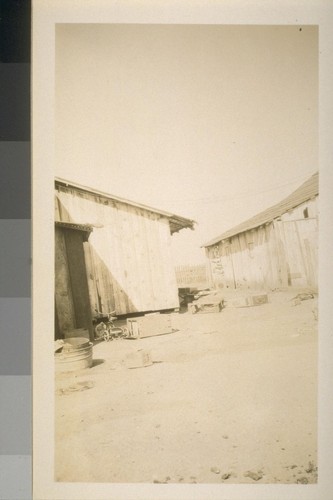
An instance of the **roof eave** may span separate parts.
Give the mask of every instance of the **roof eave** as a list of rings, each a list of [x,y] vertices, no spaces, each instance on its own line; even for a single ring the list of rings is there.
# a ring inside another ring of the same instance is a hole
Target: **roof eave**
[[[157,209],[152,207],[123,198],[91,188],[60,178],[56,177],[55,180],[55,184],[57,185],[74,188],[85,192],[95,194],[108,199],[135,207],[140,208],[147,211],[161,215],[169,219],[169,222],[171,234],[178,232],[182,229],[188,228],[193,230],[196,223],[194,220],[179,216],[166,211]]]
[[[246,222],[251,222],[252,218],[246,221],[223,233],[219,236],[202,245],[201,248],[207,248],[217,244],[218,243],[248,231],[256,229],[264,225],[271,223],[275,220],[282,216],[287,210],[283,207],[281,207],[280,211],[275,213],[274,217],[266,218],[251,224],[245,227],[239,227],[244,225]],[[293,210],[299,206],[317,197],[319,193],[318,185],[314,184],[309,194],[302,197],[294,204],[290,204],[289,210]],[[313,175],[291,194],[279,203],[273,206],[268,208],[267,210],[275,208],[276,206],[280,206],[284,202],[289,199],[303,188],[307,184],[311,181],[315,183],[317,178],[318,183],[318,172]]]

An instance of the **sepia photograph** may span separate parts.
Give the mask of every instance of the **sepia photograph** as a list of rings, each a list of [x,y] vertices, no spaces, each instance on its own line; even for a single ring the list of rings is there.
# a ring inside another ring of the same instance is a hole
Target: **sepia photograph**
[[[54,344],[55,378],[55,480],[60,482],[171,483],[274,483],[309,484],[317,482],[317,361],[318,277],[318,29],[314,26],[262,26],[103,24],[57,24],[55,34],[55,322]]]
[[[286,10],[246,8],[241,12],[242,1],[174,3],[96,1],[95,5],[77,0],[34,0],[33,19],[33,350],[33,467],[35,500],[239,500],[326,500],[331,480],[332,362],[330,278],[333,247],[331,196],[333,181],[330,156],[332,124],[328,99],[330,50],[333,46],[328,10],[286,5]]]

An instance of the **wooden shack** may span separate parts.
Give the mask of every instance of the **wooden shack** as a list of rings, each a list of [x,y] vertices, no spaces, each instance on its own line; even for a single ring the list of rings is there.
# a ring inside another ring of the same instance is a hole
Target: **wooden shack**
[[[283,287],[317,287],[318,270],[318,174],[317,172],[284,200],[220,235],[204,245],[209,262],[211,283],[216,288],[226,287],[231,288],[262,289],[271,290]]]
[[[171,252],[171,235],[185,228],[194,229],[194,221],[174,214],[159,210],[57,178],[55,184],[55,285],[56,337],[61,338],[65,331],[77,328],[88,328],[92,338],[92,318],[97,311],[108,312],[115,310],[117,315],[126,315],[132,313],[169,310],[179,307],[176,277]]]

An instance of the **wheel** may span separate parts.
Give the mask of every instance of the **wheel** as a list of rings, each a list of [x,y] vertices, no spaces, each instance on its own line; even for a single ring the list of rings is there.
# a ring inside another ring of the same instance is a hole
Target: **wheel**
[[[127,327],[123,327],[122,330],[122,337],[124,337],[124,338],[129,336],[129,333]]]
[[[112,334],[112,338],[118,338],[122,336],[122,329],[119,327],[113,327],[111,331],[110,332],[111,336]]]
[[[106,327],[105,323],[102,322],[97,325],[96,324],[95,331],[95,338],[98,339],[104,338],[104,333],[106,329]]]

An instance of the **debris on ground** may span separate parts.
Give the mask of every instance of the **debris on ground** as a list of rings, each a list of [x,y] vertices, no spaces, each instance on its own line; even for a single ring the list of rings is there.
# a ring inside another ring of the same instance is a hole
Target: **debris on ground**
[[[230,473],[226,473],[222,475],[221,478],[222,480],[226,480],[230,478],[232,474]]]
[[[215,467],[211,467],[210,471],[216,474],[220,474],[220,472],[219,468]]]
[[[75,392],[80,392],[89,389],[93,388],[95,384],[94,383],[93,381],[87,381],[83,382],[78,382],[69,386],[65,388],[61,388],[57,389],[56,394],[59,395],[66,395]]]
[[[262,479],[263,475],[262,471],[255,472],[253,471],[246,471],[248,472],[244,473],[244,477],[248,477],[255,481]]]
[[[302,301],[311,299],[315,298],[315,294],[313,293],[307,292],[303,293],[305,292],[298,294],[290,300],[296,300]]]
[[[297,483],[300,484],[308,484],[309,480],[308,482],[308,478],[307,478],[303,476],[303,477],[297,479]]]
[[[317,467],[315,465],[312,461],[310,461],[307,468],[304,470],[308,473],[312,473],[317,471]]]

